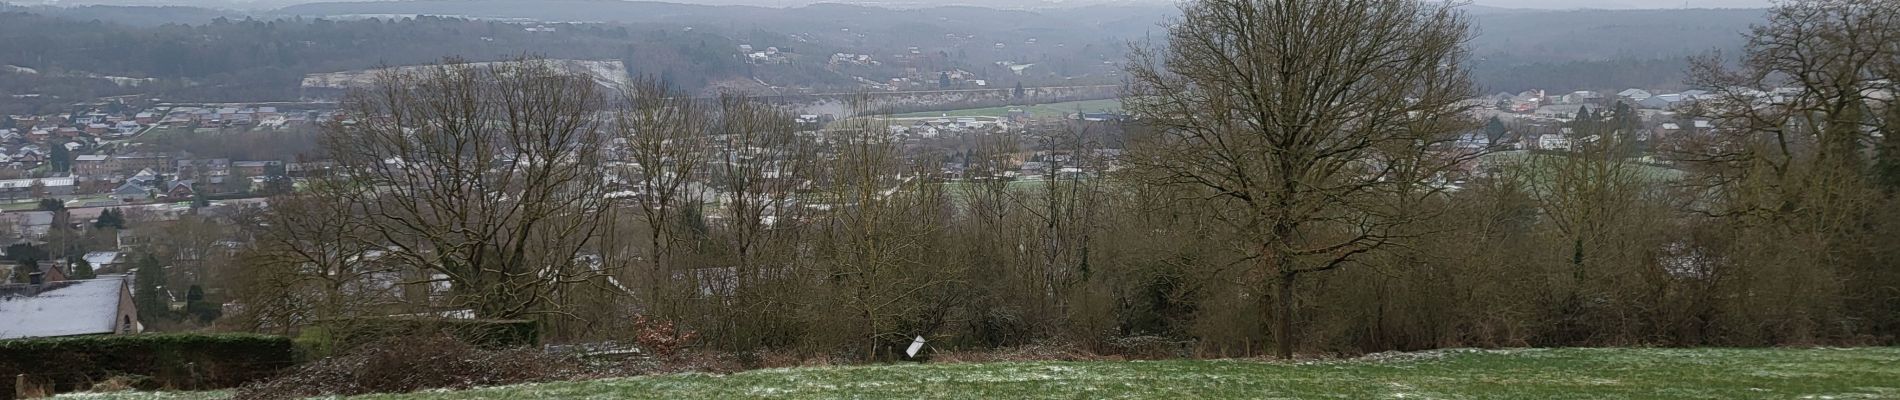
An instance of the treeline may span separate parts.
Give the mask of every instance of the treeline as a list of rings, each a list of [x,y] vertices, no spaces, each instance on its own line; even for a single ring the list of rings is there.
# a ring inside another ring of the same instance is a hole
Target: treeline
[[[1509,92],[1514,93],[1530,90],[1543,90],[1554,96],[1581,90],[1589,90],[1611,93],[1631,88],[1638,88],[1654,91],[1686,88],[1685,81],[1689,76],[1689,56],[1676,58],[1648,59],[1618,59],[1591,61],[1536,62],[1517,64],[1487,60],[1474,63],[1472,70],[1477,82],[1485,93]]]
[[[744,64],[736,57],[736,43],[718,34],[657,28],[601,25],[560,25],[556,32],[526,32],[520,24],[433,17],[354,20],[297,19],[261,20],[220,18],[204,24],[136,27],[107,22],[49,17],[25,12],[0,12],[0,35],[10,39],[0,45],[0,64],[37,69],[38,74],[9,69],[0,72],[0,94],[40,94],[70,102],[90,100],[92,96],[143,93],[188,101],[253,101],[298,99],[300,81],[304,74],[434,62],[445,55],[458,54],[484,60],[532,54],[550,58],[623,59],[635,74],[661,76],[684,87],[697,88],[715,80],[745,77]],[[139,88],[114,88],[101,79],[85,79],[97,75],[157,79]],[[88,84],[76,87],[59,83],[79,80]]]
[[[1900,36],[1900,10],[1892,3],[1795,2],[1780,8],[1741,61],[1701,60],[1692,85],[1723,89],[1691,114],[1717,122],[1706,132],[1647,139],[1627,111],[1589,114],[1568,125],[1574,140],[1570,154],[1498,154],[1460,139],[1477,128],[1460,105],[1476,91],[1457,62],[1467,26],[1462,15],[1423,1],[1383,2],[1362,9],[1289,2],[1259,8],[1206,0],[1182,6],[1187,16],[1169,32],[1177,46],[1135,51],[1125,105],[1137,123],[957,137],[956,154],[898,141],[877,118],[851,118],[820,131],[801,131],[784,111],[739,96],[698,103],[649,81],[625,97],[605,97],[584,81],[521,63],[481,68],[458,65],[382,83],[349,101],[350,115],[384,115],[331,126],[324,145],[348,174],[314,181],[305,192],[273,200],[230,285],[244,312],[221,323],[243,329],[292,331],[304,323],[396,314],[463,311],[481,318],[538,318],[554,341],[675,341],[692,336],[699,348],[891,359],[917,335],[944,347],[985,348],[1051,343],[1146,357],[1340,354],[1463,346],[1743,346],[1894,343],[1900,330],[1900,248],[1886,239],[1900,230],[1900,109],[1877,94],[1894,90],[1891,38]],[[1222,53],[1269,69],[1337,74],[1300,85],[1237,93],[1203,83],[1237,80],[1229,63],[1206,54]],[[1292,25],[1236,30],[1215,20],[1326,20],[1346,25],[1317,36]],[[1830,81],[1766,104],[1751,90]],[[693,333],[629,337],[656,319]],[[1285,43],[1236,48],[1211,38]],[[1827,57],[1850,50],[1888,57]],[[1268,110],[1301,118],[1252,119]],[[1302,97],[1337,91],[1334,103]],[[1656,168],[1646,155],[1680,168]],[[1652,154],[1633,143],[1653,139]]]

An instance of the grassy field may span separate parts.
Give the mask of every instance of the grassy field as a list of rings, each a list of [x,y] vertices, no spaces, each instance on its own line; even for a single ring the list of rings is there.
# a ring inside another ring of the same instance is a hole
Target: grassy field
[[[1046,362],[971,364],[937,364],[759,370],[723,376],[693,374],[556,383],[360,397],[366,399],[407,400],[522,398],[553,399],[610,399],[757,398],[792,399],[852,398],[1173,399],[1351,398],[1357,399],[1900,399],[1900,348],[1857,349],[1597,349],[1455,350],[1401,354],[1357,360],[1287,364],[1255,361]]]
[[[893,118],[919,118],[948,116],[949,117],[1003,117],[1008,115],[1010,109],[1021,109],[1037,117],[1059,117],[1070,113],[1083,112],[1121,112],[1121,104],[1119,99],[1105,99],[1103,100],[1094,100],[1005,107],[997,107],[944,111],[924,112],[894,115]]]
[[[1492,163],[1521,163],[1530,162],[1538,165],[1554,167],[1560,165],[1564,157],[1575,157],[1571,155],[1552,153],[1542,153],[1520,150],[1493,153],[1484,156],[1481,162]],[[1658,182],[1664,182],[1680,180],[1686,175],[1685,171],[1652,165],[1630,162],[1627,166],[1637,176]]]

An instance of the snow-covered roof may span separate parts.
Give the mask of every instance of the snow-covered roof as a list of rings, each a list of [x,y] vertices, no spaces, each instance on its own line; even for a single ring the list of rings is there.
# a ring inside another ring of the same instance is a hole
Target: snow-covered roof
[[[91,280],[67,281],[49,283],[35,294],[0,292],[0,340],[34,337],[54,337],[111,333],[116,331],[120,321],[116,321],[125,278],[121,275],[110,275]]]
[[[114,251],[93,251],[85,254],[83,257],[89,264],[95,267],[117,263],[122,252]]]
[[[49,211],[26,211],[11,213],[19,216],[15,218],[21,225],[30,226],[36,226],[51,225],[56,213]]]
[[[48,187],[74,186],[74,179],[70,177],[58,177],[56,178],[22,179],[0,180],[0,189],[14,189],[31,187],[36,181]]]

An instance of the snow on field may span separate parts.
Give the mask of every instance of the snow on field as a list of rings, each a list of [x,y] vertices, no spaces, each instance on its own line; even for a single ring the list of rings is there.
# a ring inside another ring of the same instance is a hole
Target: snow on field
[[[417,73],[427,71],[428,65],[418,65],[373,69],[311,74],[303,78],[301,85],[305,88],[330,89],[346,89],[364,87],[373,84],[378,77],[388,72],[405,73]],[[584,74],[592,78],[596,83],[609,88],[618,88],[630,82],[629,74],[623,62],[616,60],[594,60],[548,59],[543,61],[555,69],[567,72]],[[478,62],[463,64],[478,67],[484,67],[517,62],[515,61],[501,61],[499,62]]]

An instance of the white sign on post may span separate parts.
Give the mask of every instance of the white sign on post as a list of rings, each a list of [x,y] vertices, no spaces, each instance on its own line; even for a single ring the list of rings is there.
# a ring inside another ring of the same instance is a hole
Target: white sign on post
[[[908,358],[915,358],[926,342],[924,338],[918,335],[907,349],[906,353]]]

